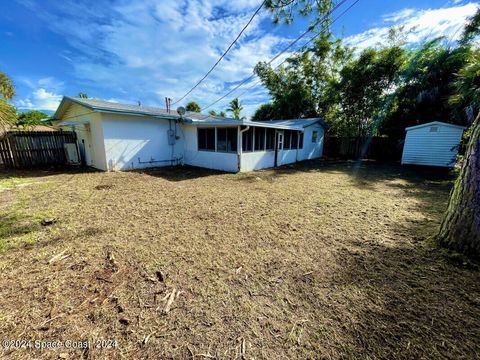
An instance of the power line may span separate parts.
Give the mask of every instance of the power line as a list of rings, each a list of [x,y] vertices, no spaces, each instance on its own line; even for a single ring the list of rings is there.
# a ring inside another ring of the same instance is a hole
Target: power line
[[[354,6],[361,0],[357,0],[353,3],[345,10],[333,20],[332,21],[330,25],[334,23],[340,18]],[[240,98],[246,93],[257,86],[261,81],[261,79],[259,79],[251,86],[245,90],[236,97]],[[303,48],[319,36],[322,35],[320,31],[318,34],[310,38],[302,47]],[[273,69],[276,69],[286,62],[289,58],[285,58],[283,61],[276,65]]]
[[[267,62],[267,64],[270,64],[277,59],[299,41],[306,35],[314,29],[317,25],[325,23],[330,15],[348,0],[342,0],[326,14],[323,18],[318,20],[315,24],[311,26],[303,33],[292,42],[278,54]],[[202,109],[205,110],[211,107],[231,94],[246,83],[255,77],[255,74],[253,74],[242,81],[238,84],[231,90],[207,106]],[[346,10],[330,23],[330,25],[336,21],[347,12],[355,5],[361,0],[355,0]],[[321,34],[321,32],[310,39],[305,45]],[[285,59],[281,64],[287,60]]]
[[[186,93],[179,99],[174,102],[173,105],[177,104],[179,102],[185,98],[187,96],[205,80],[216,67],[222,60],[230,50],[250,24],[261,9],[264,5],[266,1],[267,0],[264,0],[261,4],[256,10],[245,26],[244,26],[240,32],[234,40],[220,57],[217,61],[203,77]]]

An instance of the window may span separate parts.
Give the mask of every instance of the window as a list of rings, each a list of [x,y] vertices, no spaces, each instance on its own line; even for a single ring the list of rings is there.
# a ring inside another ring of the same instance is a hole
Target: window
[[[313,131],[312,134],[312,143],[316,143],[317,141],[318,135],[318,131]]]
[[[283,149],[290,149],[291,147],[291,131],[289,130],[284,130],[284,136]]]
[[[265,149],[265,128],[257,127],[255,129],[255,140],[254,147],[255,151],[264,151]]]
[[[226,152],[227,150],[227,129],[225,128],[217,128],[217,151],[222,152]]]
[[[267,128],[266,131],[266,150],[269,151],[273,151],[275,146],[275,129],[269,128]]]
[[[430,132],[438,132],[438,127],[437,126],[434,126],[430,127]]]
[[[227,152],[237,152],[238,133],[238,129],[236,127],[234,128],[228,128],[227,131]]]
[[[291,149],[297,149],[298,145],[298,132],[296,131],[291,131]]]
[[[250,152],[254,149],[252,149],[253,139],[253,128],[250,128],[250,129],[242,133],[242,151],[245,152]]]
[[[215,128],[200,128],[197,130],[198,138],[198,148],[199,150],[210,151],[215,151]]]
[[[303,132],[299,132],[298,137],[299,135],[299,144],[298,148],[301,149],[303,149],[304,134]]]

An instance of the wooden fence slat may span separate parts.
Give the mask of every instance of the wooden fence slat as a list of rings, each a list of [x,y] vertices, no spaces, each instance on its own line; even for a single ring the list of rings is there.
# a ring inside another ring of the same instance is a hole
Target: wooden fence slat
[[[48,132],[17,132],[13,131],[8,133],[0,139],[0,158],[5,166],[13,168],[41,166],[42,165],[65,165],[67,161],[64,149],[64,143],[76,143],[76,134],[70,131]]]
[[[356,160],[361,159],[370,159],[386,161],[396,161],[400,160],[402,151],[402,145],[399,140],[386,137],[330,137],[326,136],[324,144],[324,155],[328,157],[337,158],[352,159]]]

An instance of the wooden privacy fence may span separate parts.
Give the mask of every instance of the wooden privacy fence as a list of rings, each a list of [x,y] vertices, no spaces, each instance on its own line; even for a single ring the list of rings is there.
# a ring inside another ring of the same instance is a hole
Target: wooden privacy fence
[[[32,131],[13,131],[7,133],[0,138],[0,158],[4,166],[10,168],[24,168],[48,165],[63,165],[67,163],[67,160],[64,148],[64,144],[69,143],[76,143],[76,133],[68,131],[54,131],[50,132]]]
[[[401,159],[403,147],[403,141],[386,137],[326,137],[324,145],[324,156],[332,158],[353,159],[371,159],[383,161],[397,161]]]

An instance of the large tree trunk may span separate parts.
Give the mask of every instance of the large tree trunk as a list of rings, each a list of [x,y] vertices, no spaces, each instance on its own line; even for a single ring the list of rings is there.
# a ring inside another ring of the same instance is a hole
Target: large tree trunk
[[[471,257],[480,258],[480,113],[473,124],[473,132],[467,148],[465,159],[462,169],[451,193],[448,207],[443,219],[438,236],[439,243],[449,248],[463,253]]]

